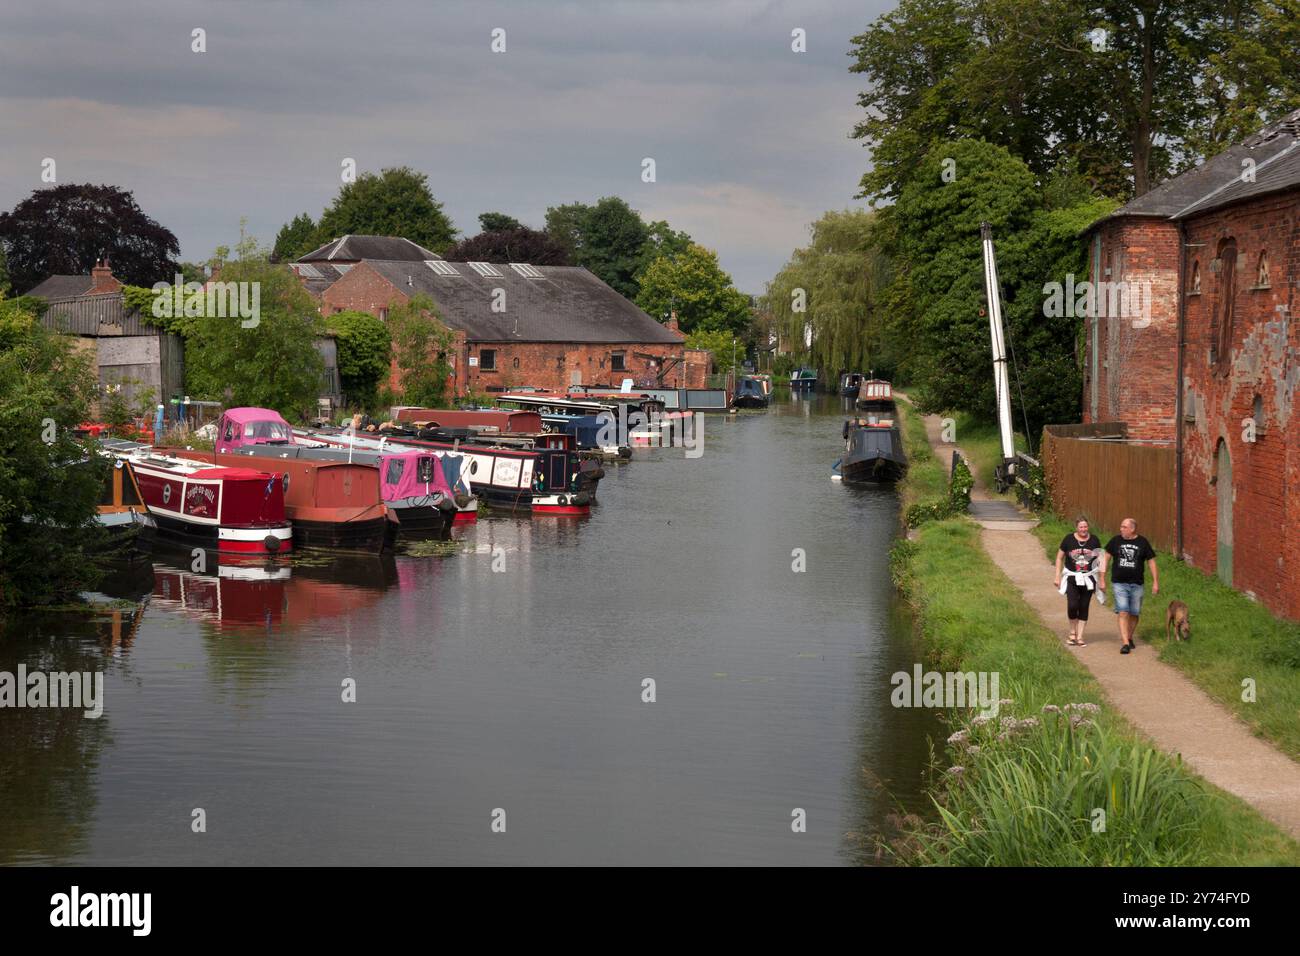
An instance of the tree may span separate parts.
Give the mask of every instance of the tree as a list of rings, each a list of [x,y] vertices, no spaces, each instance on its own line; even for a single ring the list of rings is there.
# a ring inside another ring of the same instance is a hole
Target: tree
[[[343,185],[330,207],[323,212],[317,230],[315,246],[349,234],[376,235],[402,237],[441,254],[453,243],[455,236],[454,226],[430,191],[428,177],[407,167],[383,169],[380,174],[363,173],[353,182]]]
[[[686,336],[685,347],[691,349],[703,349],[709,351],[711,356],[712,370],[716,373],[726,373],[731,371],[735,364],[743,360],[746,352],[744,346],[737,343],[737,337],[727,330],[697,330]]]
[[[675,308],[682,332],[707,331],[723,331],[733,335],[741,335],[747,330],[751,319],[749,298],[735,289],[730,276],[721,269],[715,252],[692,243],[680,255],[658,258],[645,270],[636,303],[655,318],[662,318]]]
[[[437,408],[445,403],[450,391],[451,366],[446,357],[454,341],[451,332],[437,319],[435,303],[426,295],[420,294],[401,304],[391,307],[387,320],[393,343],[393,352],[400,376],[399,396],[403,404]]]
[[[0,609],[68,600],[94,584],[98,574],[91,557],[101,536],[96,521],[96,507],[109,466],[96,452],[92,439],[75,437],[73,429],[88,418],[98,383],[91,357],[76,347],[74,338],[45,330],[32,314],[0,299]]]
[[[12,289],[10,279],[8,273],[3,245],[0,243],[0,297],[6,296],[10,294]]]
[[[548,209],[546,218],[547,230],[567,252],[575,264],[586,268],[625,297],[635,300],[638,290],[637,274],[645,265],[645,247],[651,236],[650,231],[637,212],[619,197],[604,197],[592,206],[578,203]]]
[[[11,281],[14,287],[25,292],[53,274],[89,274],[96,261],[107,257],[117,278],[126,283],[147,285],[173,277],[179,248],[176,236],[142,212],[131,193],[108,185],[68,184],[36,190],[9,212],[0,214],[0,244],[3,248]]]
[[[1297,37],[1298,0],[1052,0],[1029,4],[1016,0],[904,0],[853,40],[854,71],[866,76],[869,86],[858,100],[868,113],[853,132],[872,149],[873,169],[862,178],[862,195],[880,201],[896,198],[934,142],[976,137],[1005,147],[1041,179],[1070,160],[1096,191],[1115,196],[1141,195],[1169,174],[1201,160],[1300,102],[1300,73],[1290,52]]]
[[[514,262],[553,266],[566,266],[571,264],[566,249],[545,232],[522,227],[512,230],[489,230],[455,244],[445,252],[446,258],[455,261],[479,261],[497,263]]]
[[[1075,348],[1080,319],[1044,314],[1045,284],[1064,281],[1068,272],[1083,281],[1085,252],[1077,233],[1115,207],[1113,201],[1059,192],[1060,198],[1076,200],[1068,208],[1046,209],[1030,169],[1002,147],[975,140],[936,144],[885,219],[894,219],[895,278],[886,296],[892,338],[906,345],[901,361],[904,376],[920,383],[921,403],[935,410],[966,410],[988,420],[995,408],[979,224],[987,220],[993,228],[1003,302],[1005,335],[1015,356],[1012,379],[1013,405],[1029,411],[1031,435],[1046,422],[1068,421],[1077,417],[1082,390]],[[944,159],[955,157],[960,167],[978,171],[940,186]]]
[[[392,345],[389,329],[382,321],[369,313],[357,311],[346,311],[332,314],[327,321],[329,329],[335,336],[341,385],[350,402],[368,409],[377,407],[379,385],[387,378],[390,368]]]
[[[522,223],[513,217],[500,212],[484,212],[478,218],[483,233],[513,231],[525,228]]]
[[[324,243],[316,243],[318,226],[309,214],[303,212],[281,228],[276,237],[271,256],[271,262],[292,262]]]
[[[263,251],[250,242],[237,251],[238,258],[225,261],[218,278],[223,283],[250,283],[245,289],[258,289],[260,312],[255,325],[248,326],[243,318],[208,315],[184,318],[177,323],[185,339],[187,388],[190,394],[209,400],[223,400],[229,405],[270,407],[291,418],[302,418],[313,409],[322,390],[323,362],[314,344],[325,329],[316,305],[290,270],[271,264]]]
[[[892,375],[897,362],[897,350],[888,331],[882,297],[891,277],[890,261],[883,249],[877,214],[862,210],[829,211],[810,226],[811,244],[794,252],[790,260],[768,284],[761,306],[773,315],[776,327],[786,340],[804,345],[806,332],[811,330],[812,344],[808,354],[812,364],[827,370],[875,371],[884,376]]]

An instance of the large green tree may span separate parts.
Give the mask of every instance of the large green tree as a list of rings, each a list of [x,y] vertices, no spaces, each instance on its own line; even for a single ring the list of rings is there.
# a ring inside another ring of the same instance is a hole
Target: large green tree
[[[811,242],[807,247],[795,250],[790,260],[769,283],[762,302],[763,310],[773,316],[780,334],[802,352],[806,334],[811,333],[810,362],[826,371],[874,369],[881,374],[891,374],[898,356],[888,332],[882,297],[891,273],[889,259],[882,249],[877,214],[862,210],[829,211],[810,226]]]
[[[548,208],[546,215],[546,231],[566,252],[570,261],[589,270],[629,299],[635,299],[639,293],[641,276],[658,257],[681,254],[691,243],[690,235],[674,230],[664,221],[645,222],[639,213],[619,197],[605,197],[593,204],[573,203]]]
[[[936,144],[887,216],[895,228],[891,243],[896,277],[885,294],[890,336],[903,346],[903,377],[918,382],[921,401],[933,409],[963,409],[988,419],[995,407],[980,235],[980,223],[988,221],[993,229],[1003,301],[1006,337],[1015,355],[1012,384],[1019,425],[1022,405],[1035,435],[1043,423],[1075,420],[1082,391],[1075,348],[1079,326],[1078,317],[1044,315],[1045,286],[1074,274],[1077,283],[1086,277],[1079,231],[1114,208],[1113,201],[1092,198],[1086,191],[1057,190],[1055,194],[1067,206],[1049,208],[1031,170],[1004,148],[977,140]],[[944,182],[944,160],[952,157],[969,174]]]
[[[682,332],[707,331],[721,331],[740,336],[747,331],[751,318],[749,297],[735,289],[730,276],[720,266],[716,253],[697,244],[690,244],[679,255],[659,257],[653,261],[642,276],[636,301],[639,306],[655,318],[662,320],[674,309],[677,313]]]
[[[270,257],[272,262],[291,262],[311,251],[321,243],[316,243],[318,226],[309,214],[303,212],[283,226],[277,234]]]
[[[482,232],[512,231],[525,228],[523,223],[511,216],[498,212],[486,212],[480,214],[478,218]]]
[[[431,192],[427,175],[405,167],[383,169],[379,174],[367,172],[359,175],[354,182],[344,184],[331,205],[322,213],[317,230],[317,245],[348,234],[392,236],[405,238],[440,254],[454,242],[456,231],[451,221]]]
[[[24,293],[53,274],[88,275],[97,261],[107,256],[116,277],[125,283],[148,285],[173,278],[179,247],[175,235],[143,212],[130,192],[108,185],[66,184],[36,190],[11,211],[0,214],[0,244],[4,251],[10,280],[15,290]]]
[[[863,177],[861,194],[875,200],[895,199],[935,142],[977,137],[1005,147],[1041,179],[1069,163],[1099,192],[1119,197],[1143,194],[1169,174],[1202,159],[1300,102],[1300,79],[1288,44],[1296,40],[1297,0],[1048,0],[1027,4],[1017,0],[904,0],[853,40],[854,71],[864,75],[869,85],[858,99],[867,112],[853,133],[871,147],[873,168]]]
[[[349,403],[371,410],[377,407],[379,386],[387,379],[390,368],[392,345],[389,329],[384,322],[369,313],[349,310],[333,314],[326,319],[329,330],[335,337],[341,385]]]
[[[566,266],[571,264],[567,250],[546,232],[521,227],[517,229],[491,229],[456,243],[445,252],[445,257],[454,261],[477,261],[497,263],[526,263],[536,265]]]
[[[437,408],[443,406],[449,397],[451,387],[450,378],[452,370],[447,357],[453,343],[452,333],[437,318],[435,303],[426,295],[420,294],[390,309],[387,321],[392,338],[394,359],[399,373],[399,392],[395,397],[403,404]]]
[[[92,353],[77,348],[75,338],[44,330],[33,314],[12,303],[0,299],[0,609],[62,601],[93,585],[98,573],[89,551],[101,537],[94,516],[108,465],[96,452],[93,440],[74,436],[73,429],[88,418],[98,388]]]
[[[185,337],[187,391],[196,397],[238,405],[274,408],[291,419],[304,417],[313,410],[323,387],[323,361],[314,344],[326,329],[316,305],[290,270],[270,263],[266,253],[251,240],[242,243],[236,258],[224,260],[216,280],[222,283],[243,283],[249,299],[255,289],[258,297],[258,315],[254,319],[206,314],[167,318],[156,316],[150,303],[133,290],[124,294],[128,304],[138,307],[147,319]]]

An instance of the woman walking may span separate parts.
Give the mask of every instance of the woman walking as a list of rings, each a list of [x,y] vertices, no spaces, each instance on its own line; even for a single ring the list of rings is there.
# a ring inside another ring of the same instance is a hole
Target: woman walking
[[[1067,615],[1069,622],[1069,645],[1085,647],[1084,634],[1094,587],[1105,589],[1105,579],[1095,572],[1094,563],[1100,559],[1101,541],[1090,530],[1088,520],[1080,518],[1076,523],[1074,532],[1066,536],[1061,543],[1055,562],[1055,586],[1067,597]],[[1099,594],[1099,600],[1104,601],[1104,596]]]

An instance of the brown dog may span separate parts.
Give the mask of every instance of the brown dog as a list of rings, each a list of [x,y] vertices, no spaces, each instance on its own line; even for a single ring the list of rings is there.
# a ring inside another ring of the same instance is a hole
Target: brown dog
[[[1175,600],[1168,605],[1166,616],[1166,639],[1169,639],[1171,626],[1173,628],[1175,640],[1190,640],[1191,630],[1188,606],[1183,601]]]

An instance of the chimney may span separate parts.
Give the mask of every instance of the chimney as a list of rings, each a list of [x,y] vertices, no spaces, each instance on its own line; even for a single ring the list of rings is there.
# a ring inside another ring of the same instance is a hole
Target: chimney
[[[667,324],[668,328],[673,331],[679,331],[678,317],[675,309],[670,312]]]
[[[104,294],[117,292],[122,289],[122,283],[113,276],[108,258],[106,256],[102,261],[98,261],[92,271],[92,285],[86,294]]]

